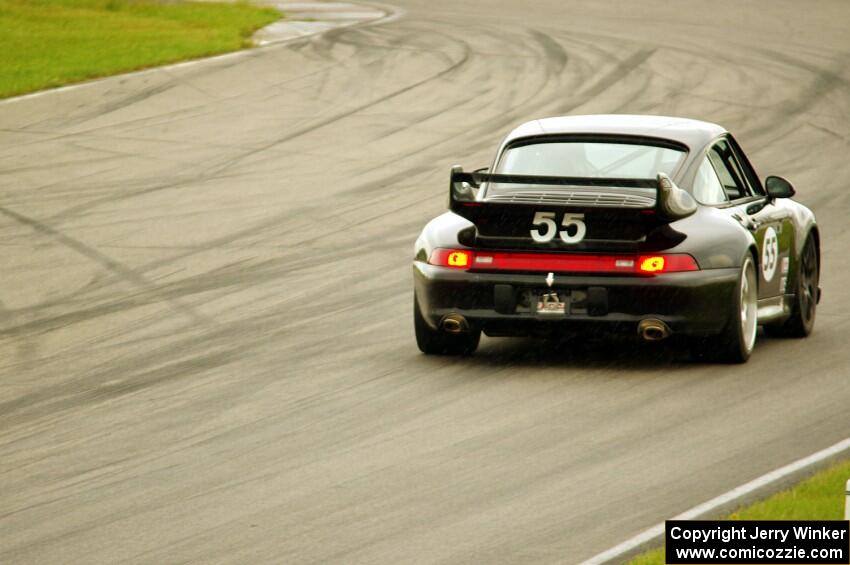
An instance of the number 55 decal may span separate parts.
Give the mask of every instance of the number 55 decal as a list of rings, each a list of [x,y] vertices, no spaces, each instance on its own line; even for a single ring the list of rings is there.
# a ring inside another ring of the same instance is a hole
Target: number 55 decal
[[[584,237],[586,233],[586,225],[584,222],[584,214],[571,213],[567,213],[562,217],[561,225],[564,229],[559,232],[555,220],[556,212],[536,212],[533,219],[532,223],[538,229],[531,229],[530,234],[533,240],[538,243],[548,243],[559,233],[560,238],[564,243],[573,244],[580,242]]]

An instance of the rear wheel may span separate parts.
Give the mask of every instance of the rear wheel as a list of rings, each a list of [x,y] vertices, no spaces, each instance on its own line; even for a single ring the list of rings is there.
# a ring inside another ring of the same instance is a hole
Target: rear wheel
[[[771,335],[781,337],[807,337],[812,331],[814,324],[818,299],[819,269],[816,246],[811,234],[806,240],[801,256],[797,276],[797,286],[790,318],[780,325],[765,326],[765,331]]]
[[[706,358],[727,363],[745,363],[749,358],[755,345],[757,330],[757,313],[758,309],[757,296],[757,282],[755,266],[752,258],[748,255],[743,264],[733,297],[732,302],[729,307],[730,311],[729,321],[721,334],[703,342],[694,351],[696,358]]]
[[[425,320],[419,308],[418,301],[414,295],[414,326],[417,344],[420,350],[426,354],[451,355],[470,355],[477,349],[481,335],[481,330],[471,330],[461,333],[450,333],[437,329],[432,329]]]

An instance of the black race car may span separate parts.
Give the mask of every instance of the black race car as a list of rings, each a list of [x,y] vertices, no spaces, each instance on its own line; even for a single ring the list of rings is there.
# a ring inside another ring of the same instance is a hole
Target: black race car
[[[733,136],[718,125],[694,120],[652,116],[601,115],[548,118],[524,123],[508,135],[499,148],[491,168],[468,173],[455,166],[451,173],[449,211],[429,222],[415,243],[414,325],[418,347],[427,354],[469,354],[477,348],[482,331],[489,336],[560,335],[621,332],[652,342],[676,335],[690,343],[695,354],[728,362],[746,362],[755,344],[758,324],[771,334],[802,337],[812,332],[819,297],[820,237],[813,212],[790,199],[796,192],[789,181],[770,175],[763,184]]]

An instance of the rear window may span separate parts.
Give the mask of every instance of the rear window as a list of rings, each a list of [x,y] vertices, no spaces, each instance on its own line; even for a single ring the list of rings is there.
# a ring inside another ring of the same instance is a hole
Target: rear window
[[[515,145],[505,150],[499,160],[495,172],[506,174],[576,177],[605,178],[654,179],[660,171],[671,176],[685,157],[686,151],[666,147],[642,144],[589,141],[549,141]]]

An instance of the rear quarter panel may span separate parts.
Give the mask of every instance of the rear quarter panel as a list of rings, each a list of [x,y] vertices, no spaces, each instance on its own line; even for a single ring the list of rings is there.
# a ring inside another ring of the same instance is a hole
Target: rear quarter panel
[[[461,248],[466,247],[458,242],[458,232],[473,225],[471,222],[451,212],[446,212],[427,223],[414,244],[414,260],[426,262],[435,248]]]
[[[756,246],[752,234],[731,218],[728,212],[710,207],[700,206],[695,214],[684,219],[675,222],[670,226],[688,236],[677,246],[669,251],[689,253],[696,259],[701,269],[740,267],[749,248]]]

